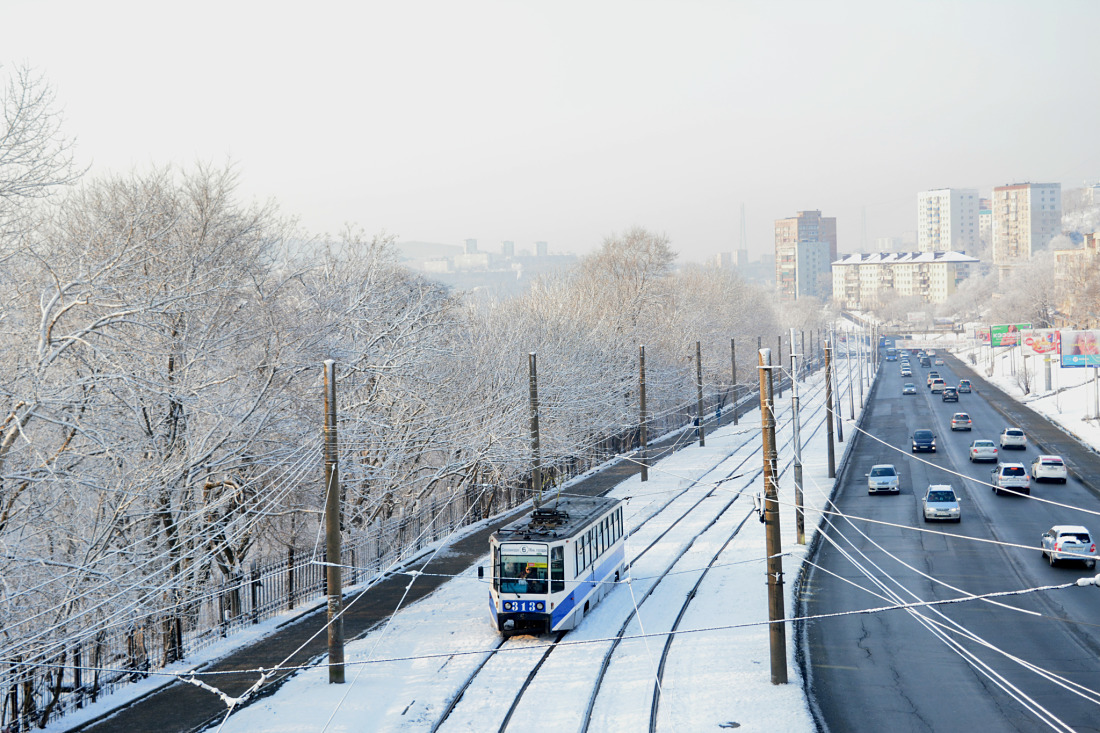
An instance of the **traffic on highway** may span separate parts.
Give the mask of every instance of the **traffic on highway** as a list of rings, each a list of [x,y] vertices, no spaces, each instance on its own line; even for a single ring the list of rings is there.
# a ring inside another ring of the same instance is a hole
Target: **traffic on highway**
[[[837,481],[835,515],[826,519],[801,601],[806,615],[849,614],[810,621],[804,627],[809,692],[819,724],[831,731],[1052,730],[1098,730],[1100,722],[1100,588],[1072,586],[1077,579],[1095,575],[1096,542],[1100,528],[1100,496],[1080,478],[1096,475],[1098,457],[1089,451],[1056,453],[1049,423],[991,387],[952,355],[910,353],[900,348],[898,362],[882,362],[860,426],[852,424],[849,462]],[[888,464],[896,475],[896,485],[879,491],[869,473]],[[859,611],[893,605],[911,607],[870,613]]]

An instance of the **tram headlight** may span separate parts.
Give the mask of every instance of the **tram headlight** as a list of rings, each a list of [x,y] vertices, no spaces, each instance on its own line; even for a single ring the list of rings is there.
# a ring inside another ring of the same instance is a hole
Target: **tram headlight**
[[[545,608],[545,604],[542,602],[538,602],[536,605],[536,610],[542,612]]]
[[[503,602],[503,607],[505,611],[511,611],[512,609],[512,602],[508,601]]]

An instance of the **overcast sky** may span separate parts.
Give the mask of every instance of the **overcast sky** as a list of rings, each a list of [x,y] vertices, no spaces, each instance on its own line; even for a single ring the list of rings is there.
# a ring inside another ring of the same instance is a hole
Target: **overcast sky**
[[[311,233],[336,232],[349,223],[406,240],[457,244],[474,237],[482,250],[498,251],[501,240],[514,240],[519,250],[545,239],[553,253],[590,251],[606,237],[636,224],[668,235],[684,262],[739,248],[743,204],[751,256],[772,251],[773,221],[809,208],[837,218],[840,251],[860,248],[865,211],[867,242],[915,231],[917,191],[942,187],[990,188],[1012,182],[1061,182],[1064,188],[1100,181],[1100,3],[1093,0],[962,2],[716,2],[407,0],[346,2],[55,2],[4,0],[0,16],[0,62],[9,70],[22,62],[45,74],[56,90],[80,159],[96,174],[200,161],[237,164],[244,197],[274,201]]]

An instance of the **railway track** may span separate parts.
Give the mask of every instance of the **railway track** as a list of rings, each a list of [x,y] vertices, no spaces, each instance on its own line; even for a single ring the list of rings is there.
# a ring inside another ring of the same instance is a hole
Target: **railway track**
[[[746,479],[713,518],[681,548],[658,576],[652,577],[644,594],[634,605],[604,654],[593,682],[583,717],[580,730],[587,731],[602,687],[615,652],[638,610],[658,589],[663,581],[682,559],[690,553],[696,541],[718,524],[748,487],[752,486],[762,472],[762,467],[746,472],[741,471],[747,463],[759,455],[760,446],[740,458],[733,467],[726,465],[731,457],[738,456],[747,445],[758,439],[756,431],[751,431],[737,446],[699,476],[639,520],[636,512],[628,537],[634,536],[653,520],[663,515],[689,492],[717,470],[725,473],[711,489],[679,511],[679,515],[631,559],[631,567],[665,539],[679,523],[694,513],[704,502],[713,499],[720,486],[735,478]],[[564,635],[560,633],[545,649],[513,695],[507,711],[498,724],[498,731],[506,730],[539,672]],[[501,640],[469,675],[431,728],[433,732],[441,729],[490,662],[509,641]],[[691,590],[684,599],[672,627],[676,629],[708,573],[754,511],[750,510],[737,521],[733,530],[699,573]],[[660,688],[665,665],[674,637],[669,634],[663,647],[654,682],[649,715],[651,731],[655,729],[660,702]],[[820,416],[825,409],[822,386],[815,394],[811,405],[804,403],[804,408],[811,407],[807,424],[817,418],[817,424],[810,436],[818,431],[828,416]],[[789,445],[793,438],[789,433],[790,408],[780,408],[780,427],[785,432],[784,445]],[[789,468],[789,463],[782,468],[783,473]]]

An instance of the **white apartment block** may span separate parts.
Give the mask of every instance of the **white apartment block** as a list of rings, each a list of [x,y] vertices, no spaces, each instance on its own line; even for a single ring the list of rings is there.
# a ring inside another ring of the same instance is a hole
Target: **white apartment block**
[[[957,252],[911,252],[903,253],[850,254],[832,263],[833,297],[845,307],[853,309],[869,309],[883,304],[896,297],[918,296],[928,303],[942,303],[956,291],[960,283],[967,278],[978,263],[976,258]]]
[[[938,252],[955,251],[973,255],[977,253],[980,243],[979,204],[980,198],[977,189],[953,189],[947,188],[920,192],[918,196],[918,251],[923,252]]]
[[[1051,239],[1061,233],[1061,221],[1062,211],[1060,183],[1033,184],[1024,183],[1003,186],[994,188],[992,200],[992,249],[994,265],[1002,274],[1016,265],[1027,262],[1035,253],[1046,249]]]

